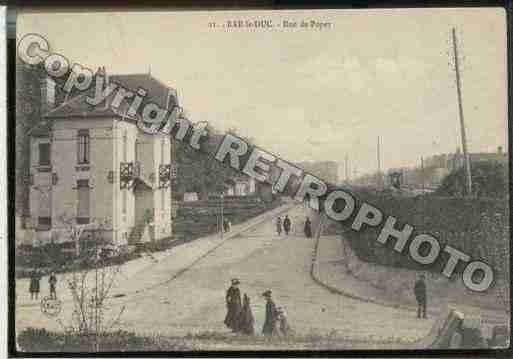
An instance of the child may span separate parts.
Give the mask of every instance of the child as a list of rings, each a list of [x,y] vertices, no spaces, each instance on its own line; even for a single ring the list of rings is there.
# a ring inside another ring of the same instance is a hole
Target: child
[[[288,319],[287,314],[284,308],[282,307],[278,307],[277,310],[278,314],[277,323],[279,333],[283,336],[288,336],[292,334],[292,330],[288,322]]]

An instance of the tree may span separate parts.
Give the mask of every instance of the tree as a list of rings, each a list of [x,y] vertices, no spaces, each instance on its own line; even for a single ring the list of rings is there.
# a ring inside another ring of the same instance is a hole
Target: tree
[[[100,338],[104,336],[118,323],[125,309],[125,305],[119,310],[110,306],[108,302],[112,290],[117,283],[118,275],[121,271],[121,266],[109,263],[107,258],[102,255],[102,247],[108,242],[103,237],[104,232],[108,227],[107,221],[103,220],[94,221],[88,230],[93,235],[88,237],[90,248],[81,248],[77,253],[74,270],[68,275],[66,279],[73,301],[73,310],[68,326],[58,319],[58,321],[66,331],[77,335],[91,337],[94,351],[100,351]],[[70,238],[78,244],[83,236],[83,226],[77,226],[75,221],[69,216],[63,215],[59,218]]]
[[[240,173],[229,166],[218,161],[208,154],[210,152],[207,148],[212,143],[201,143],[202,150],[197,150],[192,148],[184,142],[181,142],[176,145],[176,161],[179,169],[177,174],[176,189],[177,193],[192,192],[198,192],[201,199],[207,199],[210,193],[220,192],[225,190],[225,183],[229,178],[242,175]],[[218,139],[221,140],[222,136],[213,127],[209,126],[207,128],[209,135],[210,141]],[[228,132],[236,135],[234,128]]]
[[[26,182],[26,175],[28,174],[30,165],[30,139],[29,132],[39,123],[41,116],[40,110],[41,96],[40,84],[43,77],[43,68],[25,65],[17,58],[16,69],[16,122],[15,126],[16,136],[15,148],[16,158],[15,176],[16,180],[16,203],[15,207],[17,215],[26,215],[28,207],[28,185]]]
[[[506,169],[503,163],[487,161],[472,162],[472,176],[473,192],[476,196],[481,197],[504,198],[507,194],[506,173]],[[466,180],[464,168],[460,168],[448,175],[443,181],[441,185],[436,192],[437,195],[446,196],[458,196],[464,192]]]

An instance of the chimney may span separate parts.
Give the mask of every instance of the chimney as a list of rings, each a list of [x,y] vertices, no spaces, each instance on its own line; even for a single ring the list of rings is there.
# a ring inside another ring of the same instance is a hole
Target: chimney
[[[99,67],[97,71],[97,76],[99,76],[103,77],[103,87],[105,88],[108,86],[109,82],[109,77],[107,74],[104,66],[100,67]],[[106,98],[104,106],[104,110],[107,110],[109,106],[109,100],[107,99]]]
[[[47,77],[41,81],[41,115],[43,115],[55,108],[55,82],[51,78]]]
[[[179,106],[178,101],[177,91],[174,89],[170,87],[168,88],[168,92],[166,104],[166,108],[169,112],[172,109],[170,105],[172,102],[174,106]]]
[[[106,87],[109,83],[110,79],[110,77],[106,71],[105,66],[102,67],[102,68],[104,76],[105,76],[105,85]]]

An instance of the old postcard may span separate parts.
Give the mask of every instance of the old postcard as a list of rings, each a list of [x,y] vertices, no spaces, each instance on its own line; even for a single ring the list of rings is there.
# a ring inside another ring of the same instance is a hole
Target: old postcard
[[[502,8],[420,9],[362,10],[122,11],[18,11],[16,34],[16,135],[15,248],[15,332],[18,353],[153,351],[210,351],[464,349],[509,348],[510,329],[509,198],[506,14]]]

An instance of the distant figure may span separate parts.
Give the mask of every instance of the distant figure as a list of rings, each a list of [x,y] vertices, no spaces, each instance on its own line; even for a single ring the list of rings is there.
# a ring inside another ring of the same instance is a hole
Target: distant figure
[[[238,279],[232,279],[232,283],[230,287],[227,291],[226,296],[227,314],[224,321],[224,324],[233,331],[237,331],[237,322],[239,318],[242,309],[241,304],[241,295],[238,286],[240,283]]]
[[[267,290],[261,295],[267,300],[266,307],[266,314],[262,332],[266,336],[271,336],[275,334],[275,330],[276,322],[278,317],[278,313],[274,302],[271,297],[271,290]]]
[[[57,299],[56,293],[56,289],[57,279],[54,272],[51,272],[51,274],[49,278],[50,296],[51,299]]]
[[[292,334],[292,330],[288,322],[287,312],[286,314],[285,308],[281,307],[278,307],[277,310],[278,315],[277,320],[277,330],[279,331],[279,335],[284,336],[288,336]]]
[[[242,333],[248,335],[254,335],[254,317],[250,305],[250,300],[246,293],[243,297],[243,303],[242,310],[239,317],[238,330]]]
[[[276,228],[278,236],[280,236],[282,231],[282,222],[280,217],[278,217],[276,223]]]
[[[283,222],[283,227],[286,235],[288,235],[291,229],[291,223],[290,219],[287,214]]]
[[[38,297],[40,290],[40,276],[37,270],[35,269],[31,272],[30,281],[29,291],[31,295],[31,299],[38,299]]]
[[[414,293],[417,301],[418,306],[417,313],[417,318],[421,319],[421,315],[422,313],[422,318],[426,319],[427,317],[426,313],[427,301],[426,286],[425,279],[425,275],[421,274],[418,280],[416,281],[414,289]]]
[[[230,230],[230,223],[225,217],[223,220],[223,226],[224,232],[229,232]]]
[[[307,238],[311,238],[312,236],[311,223],[309,218],[307,216],[305,223],[304,229],[305,237]]]

